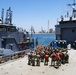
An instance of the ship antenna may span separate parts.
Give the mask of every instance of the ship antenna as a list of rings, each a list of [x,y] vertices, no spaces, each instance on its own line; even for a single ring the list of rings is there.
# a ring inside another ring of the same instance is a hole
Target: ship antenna
[[[76,17],[76,12],[75,7],[76,5],[75,0],[73,2],[73,4],[68,4],[68,6],[72,7],[73,11],[72,16]]]
[[[6,13],[6,18],[5,23],[8,24],[12,25],[12,13],[11,8],[10,6]]]
[[[31,38],[33,33],[33,31],[32,33],[33,29],[33,26],[31,26]]]
[[[6,12],[5,24],[8,24],[8,20],[7,22],[8,18],[8,9]]]

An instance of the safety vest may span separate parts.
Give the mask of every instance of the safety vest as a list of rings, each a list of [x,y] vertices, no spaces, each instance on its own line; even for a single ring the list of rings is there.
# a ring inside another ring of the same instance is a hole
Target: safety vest
[[[59,57],[62,57],[62,53],[60,52],[58,53]]]
[[[49,56],[47,55],[45,55],[45,60],[48,60]]]
[[[56,60],[59,60],[59,56],[57,54],[56,56]]]
[[[56,57],[56,54],[54,53],[50,56],[52,57]]]

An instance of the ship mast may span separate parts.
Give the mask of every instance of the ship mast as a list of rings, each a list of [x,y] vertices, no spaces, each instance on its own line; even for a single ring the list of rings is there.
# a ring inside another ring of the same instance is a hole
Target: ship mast
[[[69,6],[73,9],[72,13],[72,17],[76,17],[76,12],[75,7],[76,5],[75,0],[73,0],[73,4],[66,4]]]
[[[2,9],[1,20],[2,18],[2,23],[3,25],[4,13],[4,9]]]
[[[6,15],[5,24],[9,24],[12,25],[12,13],[11,8],[10,6],[6,13]]]

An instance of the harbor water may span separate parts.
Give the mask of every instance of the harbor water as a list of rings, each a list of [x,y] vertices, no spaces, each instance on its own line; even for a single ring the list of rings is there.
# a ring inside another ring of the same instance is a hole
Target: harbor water
[[[38,44],[44,44],[46,46],[50,44],[50,42],[56,39],[55,34],[32,34],[32,37],[31,35],[29,36],[34,38],[34,43],[35,41],[36,42],[36,38],[38,38]],[[36,47],[36,43],[35,43],[35,47]]]

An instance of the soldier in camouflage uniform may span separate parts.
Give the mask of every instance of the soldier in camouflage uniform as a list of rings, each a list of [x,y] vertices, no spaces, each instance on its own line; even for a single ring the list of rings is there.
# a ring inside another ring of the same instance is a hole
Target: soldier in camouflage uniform
[[[32,61],[31,59],[32,65],[33,66],[35,66],[35,62],[36,54],[34,52],[32,55]]]
[[[45,58],[44,65],[48,65],[49,57],[49,55],[47,54],[45,54]]]
[[[40,55],[41,61],[42,63],[44,60],[45,54],[43,50]]]
[[[39,66],[40,66],[40,55],[38,53],[36,56],[36,65]]]
[[[30,54],[28,54],[28,65],[31,65],[32,61],[32,56],[33,52],[30,52]]]

